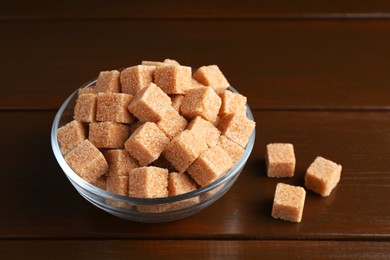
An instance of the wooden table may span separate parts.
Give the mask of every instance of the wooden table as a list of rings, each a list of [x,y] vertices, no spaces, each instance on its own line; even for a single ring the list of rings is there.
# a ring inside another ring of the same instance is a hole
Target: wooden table
[[[390,259],[390,3],[383,1],[271,1],[264,3],[243,0],[239,4],[225,0],[209,2],[163,1],[159,2],[97,1],[93,4],[83,0],[76,3],[41,1],[5,1],[0,8],[0,61],[1,76],[0,99],[0,174],[0,253],[2,259],[115,258],[148,258],[165,257],[173,259],[204,258],[255,258],[268,259],[281,258]],[[50,144],[50,127],[57,109],[70,93],[85,82],[97,76],[98,71],[130,66],[145,60],[159,60],[172,58],[195,68],[205,64],[218,64],[234,87],[247,96],[257,122],[255,147],[246,167],[234,186],[223,198],[196,215],[173,223],[147,224],[131,222],[114,217],[93,206],[81,197],[67,180],[53,156]],[[306,168],[319,154],[343,165],[341,182],[328,198],[322,198],[308,191],[302,223],[295,224],[273,219],[270,215],[275,184],[281,182],[302,185]],[[264,157],[265,145],[271,142],[290,142],[294,144],[297,158],[296,176],[291,179],[271,179],[266,177]]]

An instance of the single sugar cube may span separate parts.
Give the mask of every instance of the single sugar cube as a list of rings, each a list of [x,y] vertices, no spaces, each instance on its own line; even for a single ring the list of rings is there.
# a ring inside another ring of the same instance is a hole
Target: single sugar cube
[[[222,134],[223,134],[231,140],[242,146],[244,148],[247,144],[252,133],[255,127],[255,122],[254,122],[245,116],[240,115],[236,114],[227,114],[221,118],[218,127]]]
[[[244,96],[238,93],[233,93],[232,91],[226,90],[220,94],[221,100],[222,100],[222,104],[219,113],[219,115],[223,115],[232,113],[236,113],[242,115],[246,115],[246,108],[247,98]]]
[[[335,163],[322,157],[317,157],[313,163],[309,167],[305,175],[305,184],[306,188],[311,190],[317,193],[323,197],[326,197],[330,195],[331,191],[335,188],[338,183],[340,179],[341,174],[342,166]]]
[[[109,168],[106,160],[101,152],[87,139],[83,141],[76,147],[67,154],[65,155],[65,159],[69,166],[82,178],[88,182],[93,182],[97,180],[101,176],[107,172]]]
[[[203,66],[199,68],[198,69],[193,75],[194,79],[206,86],[210,86],[214,88],[217,93],[221,93],[231,85],[229,83],[217,65],[210,65],[208,66]]]
[[[265,157],[267,168],[267,177],[275,177],[279,178],[284,177],[293,177],[295,169],[296,162],[293,145],[286,143],[273,143],[267,145],[266,152],[266,157]]]
[[[220,146],[215,146],[210,148],[201,154],[187,170],[193,179],[201,186],[205,186],[211,183],[217,179],[228,171],[233,167],[233,162],[226,151]]]
[[[224,135],[221,135],[219,139],[219,144],[227,153],[232,160],[234,165],[240,160],[244,152],[244,151],[243,147],[232,141]]]
[[[184,66],[170,65],[165,66],[161,66],[157,67],[154,73],[154,83],[163,90],[166,94],[184,94],[191,86],[191,80],[192,76],[191,71],[191,67]]]
[[[128,94],[118,93],[99,93],[97,98],[97,102],[96,121],[108,121],[120,123],[126,123],[128,124],[132,122],[134,118],[132,114],[128,110],[127,108],[131,101],[132,96]]]
[[[184,172],[195,160],[200,154],[208,148],[207,144],[204,139],[199,138],[199,135],[195,135],[192,131],[185,130],[173,138],[164,151],[163,154],[168,161],[175,167],[178,172]]]
[[[107,176],[128,176],[129,169],[130,170],[139,167],[138,161],[131,156],[126,150],[122,149],[116,149],[112,150],[104,151],[104,155],[109,165],[109,170],[107,174]]]
[[[180,108],[183,100],[184,99],[184,95],[176,94],[172,95],[170,95],[171,100],[172,104],[171,104],[172,106],[176,111],[180,112]]]
[[[96,117],[97,98],[97,94],[82,94],[77,98],[74,110],[74,119],[81,122],[88,122],[86,123],[94,122]]]
[[[164,119],[159,120],[156,124],[166,135],[169,139],[171,139],[181,132],[186,128],[187,124],[187,120],[183,117],[172,107],[168,109],[168,110],[163,118]]]
[[[112,148],[110,149],[119,148],[123,148],[125,142],[129,136],[129,127],[123,124],[111,122],[95,122],[89,124],[89,140],[98,148]]]
[[[140,65],[136,65],[138,66],[133,66],[125,69],[121,72],[120,76],[121,88],[123,93],[127,93],[133,95],[134,95],[142,89],[149,86],[153,80],[153,74],[156,67],[154,66]]]
[[[169,170],[152,166],[142,167],[130,170],[129,175],[129,196],[139,198],[151,198],[168,197],[168,171]]]
[[[61,150],[64,155],[71,151],[74,148],[81,142],[87,138],[86,133],[86,131],[83,125],[79,122],[75,120],[74,120],[57,129],[57,138],[60,145]]]
[[[304,206],[306,191],[301,187],[294,186],[282,183],[278,183],[276,187],[273,203],[272,213],[272,217],[292,222],[301,222]]]
[[[165,114],[171,106],[171,100],[167,94],[166,94],[158,87],[154,84],[152,82],[149,86],[143,89],[136,94],[133,98],[128,107],[129,111],[135,115],[140,121],[146,122],[150,121],[152,122],[156,122],[162,119],[165,115]]]
[[[104,71],[100,72],[96,83],[96,92],[103,92],[116,93],[120,92],[120,72],[116,70],[111,70],[113,71]]]
[[[161,154],[165,148],[168,144],[170,140],[164,133],[155,123],[151,122],[146,122],[135,131],[125,143],[125,149],[129,152],[131,156],[138,160],[138,161],[141,166],[145,166],[156,160]]]
[[[199,135],[199,138],[204,139],[209,147],[212,147],[218,144],[220,135],[220,132],[213,124],[199,116],[197,116],[190,122],[187,128],[187,130],[188,130],[192,131],[195,135]]]
[[[197,116],[200,116],[205,119],[209,121],[213,122],[217,119],[218,115],[221,105],[221,100],[220,98],[211,87],[205,87],[201,88],[190,89],[184,97],[180,110],[183,116],[191,119]]]

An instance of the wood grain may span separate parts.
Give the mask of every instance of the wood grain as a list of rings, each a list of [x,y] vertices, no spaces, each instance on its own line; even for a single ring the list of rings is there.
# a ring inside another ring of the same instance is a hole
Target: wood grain
[[[46,239],[196,239],[249,239],[266,240],[339,239],[390,240],[390,195],[388,191],[390,184],[390,163],[387,157],[390,152],[390,112],[274,112],[258,111],[254,112],[257,127],[255,147],[246,167],[233,187],[226,195],[214,204],[192,217],[171,223],[147,224],[131,222],[114,217],[91,205],[79,195],[66,178],[55,160],[50,147],[50,128],[55,113],[50,111],[12,112],[0,112],[0,120],[5,127],[0,128],[1,145],[0,158],[2,181],[0,182],[2,213],[0,217],[0,239],[27,239],[31,238]],[[338,186],[328,198],[322,198],[308,191],[302,223],[294,224],[273,219],[270,215],[273,195],[276,183],[281,182],[303,185],[303,177],[306,169],[318,154],[343,165],[342,177]],[[294,144],[297,158],[296,176],[291,179],[271,179],[266,177],[264,158],[265,145],[271,142],[290,142]]]
[[[240,1],[224,0],[210,1],[200,0],[195,3],[175,0],[154,1],[150,2],[140,1],[110,1],[110,2],[99,0],[92,3],[89,1],[63,1],[54,5],[51,1],[45,0],[36,2],[19,1],[2,1],[2,7],[0,10],[0,17],[11,19],[47,18],[56,19],[89,19],[93,18],[102,19],[114,18],[119,19],[275,19],[298,18],[343,18],[347,19],[356,18],[389,17],[390,9],[389,1],[379,0],[366,1],[362,0],[352,1],[311,1],[307,0],[287,1],[282,0],[266,1],[258,1],[250,0]]]
[[[159,60],[169,57],[196,68],[201,65],[210,64],[218,64],[234,87],[248,97],[249,103],[254,109],[390,109],[389,80],[390,54],[387,49],[390,44],[390,21],[338,21],[286,22],[281,21],[267,22],[234,22],[186,21],[178,23],[170,21],[152,21],[148,22],[126,21],[31,21],[0,22],[0,30],[2,34],[1,49],[6,50],[0,53],[2,77],[2,88],[0,88],[0,109],[57,109],[68,95],[84,83],[97,76],[99,71],[125,67],[140,63],[141,60]]]
[[[130,258],[143,259],[154,259],[158,257],[166,259],[188,259],[189,255],[193,259],[262,259],[323,259],[327,258],[336,259],[370,259],[381,260],[388,259],[390,252],[390,242],[367,242],[361,241],[357,242],[341,241],[244,241],[237,240],[227,241],[220,240],[206,241],[186,240],[182,241],[150,240],[146,241],[132,240],[94,240],[90,241],[80,240],[67,241],[61,240],[24,240],[20,241],[2,240],[0,244],[0,249],[3,257],[23,259],[87,259],[126,259]]]

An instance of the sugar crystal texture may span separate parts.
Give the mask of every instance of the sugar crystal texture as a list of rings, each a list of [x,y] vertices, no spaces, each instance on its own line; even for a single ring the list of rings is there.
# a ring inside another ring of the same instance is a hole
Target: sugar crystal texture
[[[83,141],[76,147],[67,154],[65,155],[65,159],[69,166],[82,178],[88,182],[93,182],[97,180],[101,176],[108,171],[108,165],[106,160],[103,155],[88,139]]]
[[[244,147],[246,146],[253,131],[255,127],[255,122],[254,122],[245,116],[240,115],[236,114],[227,114],[221,118],[218,127],[222,134],[223,134],[231,140]]]
[[[172,94],[174,95],[170,95],[171,100],[172,104],[171,104],[174,109],[179,112],[180,112],[180,108],[183,100],[184,99],[184,95],[176,94]]]
[[[272,217],[292,222],[301,222],[304,206],[306,191],[301,187],[294,186],[282,183],[278,183],[275,191],[273,203],[272,213]]]
[[[174,196],[190,192],[196,190],[197,188],[195,181],[186,173],[183,173],[173,172],[169,174],[168,182],[168,186],[169,196]]]
[[[84,87],[79,89],[78,92],[78,96],[82,95],[83,94],[92,94],[97,93],[95,87],[96,86],[91,86],[89,87]]]
[[[95,123],[90,123],[89,128],[89,140],[98,148],[112,148],[110,149],[119,148],[123,148],[125,142],[129,136],[129,127],[123,124],[111,122],[93,122]]]
[[[106,190],[107,186],[107,177],[104,175],[101,176],[97,179],[95,181],[91,182],[91,184],[98,188],[103,189],[101,190]]]
[[[221,105],[221,100],[220,98],[211,87],[205,87],[201,88],[190,89],[184,97],[180,110],[183,116],[187,118],[191,119],[197,116],[200,116],[206,120],[213,122],[217,120],[218,115]]]
[[[124,196],[128,196],[129,186],[129,176],[127,175],[125,176],[109,176],[107,177],[107,181],[106,190],[117,195]],[[124,207],[128,206],[128,203],[120,201],[114,200],[107,200],[107,204],[117,207]]]
[[[185,130],[171,140],[171,141],[167,146],[163,154],[168,161],[174,166],[176,170],[180,172],[184,172],[195,160],[200,154],[208,148],[207,143],[197,135],[195,135],[191,130]]]
[[[222,102],[222,104],[219,113],[221,115],[236,113],[242,115],[246,115],[246,108],[247,98],[244,96],[238,93],[233,93],[233,92],[229,90],[224,90],[220,95]]]
[[[133,115],[129,112],[127,108],[130,103],[132,96],[128,94],[118,93],[99,93],[97,99],[97,104],[96,121],[108,121],[120,123],[130,123],[134,120]]]
[[[154,84],[152,82],[149,86],[143,89],[136,94],[133,98],[128,107],[129,111],[135,115],[140,121],[146,122],[150,121],[152,122],[156,122],[162,119],[165,115],[165,114],[171,106],[171,101],[170,97],[166,94],[158,87]]]
[[[170,64],[164,62],[158,61],[142,61],[141,65],[142,63],[142,65],[151,66],[156,66],[154,67],[162,66],[166,66]]]
[[[94,122],[96,117],[97,96],[96,94],[83,94],[79,96],[78,96],[74,110],[74,119],[81,122],[88,122],[86,123]]]
[[[276,177],[278,178],[283,177],[293,177],[294,175],[295,166],[296,162],[293,145],[286,143],[273,143],[267,145],[266,152],[266,157],[265,157],[267,168],[267,177]]]
[[[152,166],[142,167],[130,170],[129,175],[129,196],[139,198],[151,198],[168,197],[168,171],[169,170]]]
[[[156,67],[154,66],[138,65],[127,68],[122,71],[120,76],[121,86],[122,92],[134,95],[138,92],[144,88],[149,86],[153,80],[153,74]]]
[[[170,94],[184,94],[191,86],[191,67],[174,65],[169,65],[167,66],[161,66],[157,67],[154,73],[154,81],[156,85],[162,89],[165,93]]]
[[[221,93],[222,92],[229,87],[229,83],[217,65],[210,65],[208,66],[203,66],[199,68],[198,69],[193,75],[194,79],[206,86],[210,86],[214,88],[217,93]]]
[[[64,155],[71,151],[74,148],[81,142],[87,138],[86,133],[86,131],[81,123],[75,120],[74,120],[61,127],[57,130],[57,138],[60,145],[61,150]]]
[[[120,92],[120,72],[116,70],[111,70],[113,71],[104,71],[100,72],[96,83],[96,92],[105,92],[116,93]]]
[[[168,59],[168,58],[164,60],[164,63],[171,65],[180,65],[178,61],[172,59]]]
[[[181,132],[186,128],[187,124],[187,120],[183,117],[172,107],[170,108],[169,108],[164,117],[156,123],[159,128],[164,132],[169,139],[171,139]]]
[[[244,151],[243,147],[232,141],[224,135],[221,135],[219,139],[219,144],[227,153],[232,160],[234,165],[239,161],[242,156],[244,152]]]
[[[317,157],[313,163],[309,167],[305,175],[305,184],[306,188],[311,190],[317,193],[323,197],[329,196],[332,191],[336,186],[340,180],[342,166],[335,163],[322,157]]]
[[[161,154],[165,148],[168,144],[170,140],[164,133],[155,123],[151,122],[146,122],[135,131],[126,142],[125,145],[126,150],[130,153],[131,156],[138,160],[138,161],[141,166],[145,166],[156,160]]]
[[[199,116],[197,116],[191,121],[187,127],[187,130],[191,130],[194,134],[199,136],[199,138],[204,139],[208,146],[212,147],[218,144],[220,135],[220,132],[213,124]]]
[[[126,150],[122,149],[115,149],[111,150],[104,151],[104,155],[109,165],[109,170],[107,174],[107,176],[128,176],[129,171],[132,169],[139,167],[138,161],[131,156]]]

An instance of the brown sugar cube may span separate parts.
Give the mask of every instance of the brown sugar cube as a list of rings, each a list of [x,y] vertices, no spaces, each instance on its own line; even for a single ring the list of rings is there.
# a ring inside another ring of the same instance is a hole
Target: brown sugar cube
[[[183,116],[191,119],[197,116],[200,116],[205,119],[209,121],[213,122],[217,119],[221,104],[221,100],[220,98],[211,87],[205,87],[203,88],[197,88],[189,90],[184,97],[180,110]]]
[[[317,193],[323,197],[329,196],[331,192],[337,185],[340,179],[341,174],[342,166],[335,163],[322,157],[317,157],[313,163],[309,167],[305,175],[305,184],[306,188],[311,190]]]
[[[279,178],[284,177],[293,177],[294,175],[296,161],[294,151],[293,145],[285,143],[274,143],[272,144],[268,144],[266,150],[266,154],[265,158],[267,167],[267,177],[275,177]]]
[[[106,190],[109,192],[122,196],[128,196],[129,186],[129,175],[125,175],[127,176],[108,176],[107,179],[107,185]]]
[[[96,114],[97,100],[97,95],[95,94],[83,94],[79,96],[78,96],[74,110],[74,119],[81,122],[85,122],[89,123],[95,121]]]
[[[232,141],[224,135],[221,135],[219,139],[219,144],[228,154],[232,160],[234,165],[240,160],[244,152],[244,150],[241,146],[236,143]]]
[[[76,147],[67,154],[65,155],[65,159],[69,166],[82,178],[88,182],[93,182],[97,180],[101,176],[108,171],[108,165],[106,160],[103,155],[88,139],[83,141]]]
[[[97,103],[96,120],[99,121],[108,121],[120,123],[131,123],[134,119],[133,115],[129,112],[127,108],[130,103],[132,96],[128,94],[118,93],[98,93]]]
[[[168,197],[168,171],[169,170],[152,166],[142,167],[130,170],[129,173],[129,196],[139,198],[151,198]]]
[[[301,222],[305,199],[306,191],[301,187],[294,186],[282,183],[278,183],[276,187],[273,203],[272,213],[272,217],[292,222]]]
[[[168,144],[170,140],[164,133],[155,123],[151,122],[146,122],[135,131],[125,143],[125,149],[129,152],[131,156],[138,160],[138,161],[141,166],[145,166],[156,160],[161,154],[165,148]]]
[[[195,160],[200,154],[208,148],[207,144],[204,139],[199,138],[199,135],[195,135],[192,131],[185,130],[173,138],[164,151],[163,154],[168,161],[175,167],[178,172],[184,172]]]
[[[91,182],[91,184],[98,188],[103,189],[101,190],[106,190],[107,186],[107,177],[104,175],[101,176],[97,179],[95,181]]]
[[[165,66],[161,66],[157,67],[154,73],[154,83],[163,90],[166,94],[184,94],[191,86],[191,67],[184,66],[170,65]]]
[[[61,127],[57,130],[57,138],[60,145],[61,150],[64,155],[71,151],[74,148],[81,142],[87,138],[86,136],[86,132],[83,125],[79,122],[75,120],[74,120]]]
[[[172,104],[171,103],[172,107],[177,111],[180,112],[180,108],[183,100],[184,99],[184,95],[177,94],[175,95],[170,95],[171,100]]]
[[[95,123],[90,123],[89,128],[89,140],[98,148],[123,148],[125,142],[129,136],[129,126],[118,123],[110,122],[93,122]]]
[[[168,186],[169,196],[174,196],[190,192],[196,190],[197,188],[195,181],[189,176],[185,173],[183,173],[173,172],[169,174],[168,179]]]
[[[220,132],[213,124],[199,116],[197,116],[190,122],[187,128],[187,129],[195,133],[193,134],[199,135],[200,138],[205,140],[205,141],[209,147],[212,147],[218,144],[220,135]]]
[[[90,87],[84,87],[79,89],[78,92],[78,96],[82,95],[83,94],[92,94],[97,93],[95,87],[96,86],[92,86]]]
[[[203,66],[199,68],[198,69],[193,75],[194,79],[206,86],[210,86],[214,88],[214,89],[217,93],[221,93],[231,85],[229,83],[217,65],[210,65],[208,66]]]
[[[242,146],[244,148],[247,144],[252,133],[255,127],[255,123],[245,116],[240,115],[236,114],[227,114],[221,118],[218,127],[222,134],[223,134],[231,140]]]
[[[187,124],[187,120],[183,117],[172,107],[170,107],[164,117],[155,124],[165,133],[165,135],[170,139],[171,139],[181,132],[186,128]]]
[[[103,153],[109,165],[109,170],[107,174],[107,176],[128,176],[128,175],[129,170],[139,167],[138,161],[131,156],[130,155],[126,150],[122,149],[116,149],[112,150],[109,150]]]
[[[177,60],[169,59],[168,58],[164,60],[164,63],[171,65],[180,65],[179,62],[175,61]]]
[[[201,154],[187,170],[193,179],[201,186],[205,186],[213,182],[233,167],[233,163],[230,157],[226,151],[220,146],[215,146],[210,148]]]
[[[148,87],[152,83],[153,79],[153,74],[156,67],[154,66],[140,65],[136,65],[138,66],[133,66],[125,69],[121,72],[120,76],[121,88],[123,93],[134,95],[143,88]]]
[[[113,71],[104,71],[100,72],[96,83],[96,89],[95,87],[96,92],[103,92],[116,93],[120,92],[120,72],[116,70],[111,70]]]
[[[223,115],[232,113],[236,113],[242,115],[246,115],[246,108],[247,98],[244,96],[238,93],[233,93],[232,91],[226,90],[220,94],[221,100],[222,100],[222,104],[219,113],[219,115]]]
[[[152,122],[156,122],[162,119],[167,111],[171,106],[171,100],[167,94],[166,94],[158,87],[154,84],[152,82],[149,86],[143,89],[136,94],[133,98],[128,107],[129,111],[135,115],[140,121],[146,122],[150,121]]]

